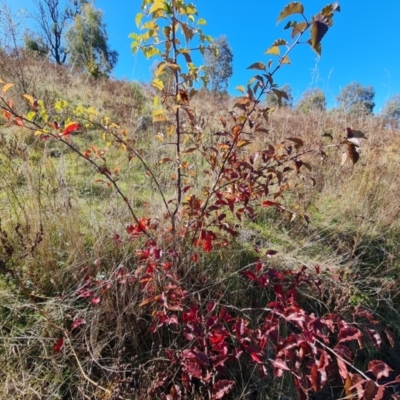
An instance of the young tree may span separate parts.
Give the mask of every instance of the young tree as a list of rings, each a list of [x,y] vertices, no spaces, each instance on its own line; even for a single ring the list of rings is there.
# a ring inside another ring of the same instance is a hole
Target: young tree
[[[117,61],[118,57],[118,53],[110,49],[107,42],[108,38],[105,25],[103,21],[103,14],[101,10],[95,9],[93,5],[89,3],[82,6],[81,13],[76,15],[73,24],[66,33],[67,49],[71,63],[86,70],[89,75],[96,77],[107,75],[111,72]]]
[[[205,65],[206,79],[212,91],[221,92],[225,92],[228,86],[228,81],[233,73],[233,69],[232,65],[233,61],[233,54],[228,42],[226,36],[220,36],[214,41],[210,47],[206,49],[204,53],[205,61]]]
[[[382,111],[382,116],[385,118],[395,120],[399,125],[400,123],[400,94],[395,94],[397,95],[392,96],[385,104]]]
[[[287,107],[291,108],[293,105],[293,101],[292,90],[289,84],[284,84],[281,88],[277,89],[273,89],[267,93],[266,98],[266,105],[269,107],[279,108],[282,107]]]
[[[83,5],[87,3],[87,0],[35,0],[36,12],[33,16],[37,23],[37,35],[40,39],[40,45],[45,48],[57,64],[62,64],[66,61],[67,55],[66,49],[64,41],[64,36],[69,23],[75,16],[80,13]]]
[[[372,114],[375,105],[374,101],[375,91],[372,86],[363,86],[357,82],[352,82],[341,90],[339,94],[336,99],[339,104],[339,108],[347,113],[360,115],[365,114]]]
[[[326,109],[326,101],[324,92],[318,88],[313,89],[305,91],[296,106],[296,109],[302,112],[307,113],[314,110],[323,111]]]

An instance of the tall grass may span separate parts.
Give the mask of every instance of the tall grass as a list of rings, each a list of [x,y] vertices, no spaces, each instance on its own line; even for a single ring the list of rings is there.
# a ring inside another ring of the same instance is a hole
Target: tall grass
[[[123,282],[124,271],[134,271],[135,243],[117,239],[126,237],[125,227],[133,221],[122,199],[87,165],[59,143],[42,141],[28,132],[2,126],[0,134],[0,211],[1,215],[0,248],[0,399],[31,399],[146,398],[144,387],[156,372],[154,360],[164,369],[166,361],[159,352],[158,346],[165,338],[150,334],[148,316],[138,305],[142,300],[139,285]],[[348,126],[363,131],[369,139],[363,141],[360,161],[354,165],[341,165],[341,148],[334,146],[305,157],[311,168],[296,178],[285,203],[289,208],[306,212],[310,218],[309,225],[299,218],[292,221],[282,215],[260,209],[257,218],[244,224],[234,249],[230,252],[218,251],[203,259],[195,270],[187,271],[185,278],[198,295],[212,298],[226,294],[238,308],[247,296],[256,302],[258,294],[243,288],[237,273],[253,259],[252,246],[277,250],[279,255],[269,262],[279,268],[320,265],[327,283],[322,294],[305,291],[303,300],[312,311],[347,313],[350,305],[362,304],[379,314],[382,324],[389,324],[400,339],[400,293],[397,283],[400,277],[400,268],[398,243],[400,236],[400,189],[398,174],[400,159],[400,133],[378,117],[370,116],[359,118],[326,112],[301,113],[288,109],[278,109],[270,116],[269,133],[254,137],[249,152],[277,144],[288,137],[300,137],[309,149],[318,149],[339,142]],[[23,72],[31,93],[51,104],[62,98],[73,104],[83,103],[111,114],[120,125],[128,127],[127,134],[155,174],[167,196],[172,193],[170,173],[160,159],[173,156],[169,147],[157,137],[164,127],[151,122],[151,89],[122,81],[90,80],[67,68],[57,67],[45,60],[30,58],[23,61]],[[107,158],[112,166],[120,168],[119,185],[132,202],[139,216],[144,213],[162,221],[163,202],[138,160],[106,145],[99,132],[93,131],[89,137],[75,136],[70,139],[80,146],[94,145],[107,150]],[[201,91],[194,100],[197,115],[204,117],[204,132],[211,144],[220,126],[219,118],[235,99]],[[101,292],[105,284],[111,287],[95,307],[77,295],[89,281]],[[54,354],[53,346],[60,334],[57,325],[68,330],[78,317],[86,322],[70,334],[69,341],[61,352]],[[3,81],[18,83],[12,65],[20,60],[2,55]],[[262,383],[252,381],[252,373],[243,365],[240,398]],[[399,371],[400,361],[394,352],[379,355]],[[271,383],[268,394],[276,399],[285,390],[277,383]],[[204,288],[199,280],[201,276],[211,277],[214,285]],[[114,393],[114,397],[106,395],[88,377]],[[199,174],[199,188],[207,184],[206,177]],[[27,107],[22,99],[16,99],[16,107]],[[334,278],[338,275],[342,277],[340,286]],[[193,157],[194,168],[202,168]]]

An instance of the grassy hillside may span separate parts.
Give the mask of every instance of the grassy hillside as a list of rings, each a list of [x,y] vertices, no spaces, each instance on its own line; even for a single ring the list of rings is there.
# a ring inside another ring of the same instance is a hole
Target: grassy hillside
[[[4,115],[0,117],[0,363],[0,399],[111,399],[156,398],[148,391],[170,364],[164,352],[165,346],[175,347],[174,333],[178,328],[151,331],[152,309],[144,307],[141,286],[133,279],[139,264],[137,253],[144,241],[130,239],[127,226],[134,223],[130,211],[113,186],[94,168],[60,141],[49,139],[17,126],[9,126]],[[275,256],[263,258],[268,267],[283,271],[306,266],[314,279],[321,279],[320,291],[313,285],[301,287],[299,301],[305,310],[318,316],[337,313],[351,320],[357,307],[371,311],[379,322],[376,327],[371,321],[363,321],[364,327],[381,329],[382,346],[375,348],[371,339],[362,350],[355,350],[355,365],[365,371],[369,360],[380,359],[392,366],[394,376],[400,374],[400,290],[400,205],[399,200],[400,132],[379,117],[367,116],[358,118],[337,113],[315,112],[304,114],[288,109],[277,109],[270,116],[267,133],[252,135],[252,143],[243,150],[249,154],[292,137],[302,138],[308,150],[326,149],[305,154],[302,160],[307,163],[301,174],[291,173],[290,180],[293,184],[280,201],[298,216],[259,206],[255,218],[244,218],[237,227],[239,234],[228,248],[218,248],[200,255],[200,261],[181,273],[181,285],[193,293],[200,303],[207,300],[230,306],[232,311],[274,300],[274,293],[245,282],[240,273],[258,258],[253,248],[278,251]],[[24,60],[2,56],[0,62],[1,80],[16,84],[6,92],[13,97],[15,109],[25,113],[29,108],[24,93],[41,100],[53,111],[61,98],[68,103],[57,116],[81,106],[98,110],[98,120],[107,115],[123,129],[126,139],[135,149],[135,155],[117,146],[98,128],[71,135],[67,140],[82,151],[104,152],[107,166],[117,178],[117,183],[139,217],[151,216],[152,221],[163,225],[164,202],[148,170],[154,174],[167,198],[175,193],[169,165],[174,156],[164,124],[153,122],[152,89],[142,84],[110,80],[92,80],[69,69],[24,54]],[[280,380],[271,376],[261,379],[252,364],[244,359],[226,374],[238,383],[231,399],[267,398],[276,399],[293,398],[293,383],[286,375]],[[235,98],[201,91],[192,100],[206,140],[212,145],[221,126],[220,116],[228,120]],[[340,142],[347,126],[365,132],[359,163],[341,165],[342,148],[331,144]],[[202,161],[193,155],[192,164],[199,193],[208,184]],[[330,380],[320,399],[345,397],[338,377]],[[189,398],[206,398],[200,391]],[[87,289],[97,294],[90,297],[85,296]],[[317,265],[321,276],[313,276]],[[170,243],[160,243],[167,251]],[[393,336],[394,348],[389,345]]]

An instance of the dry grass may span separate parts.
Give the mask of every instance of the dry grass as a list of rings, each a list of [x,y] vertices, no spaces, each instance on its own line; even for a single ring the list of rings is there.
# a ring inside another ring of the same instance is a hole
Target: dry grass
[[[1,216],[0,273],[0,399],[117,399],[118,392],[128,398],[147,398],[146,390],[138,388],[138,382],[144,387],[159,370],[169,366],[157,347],[170,338],[150,334],[147,313],[137,305],[143,300],[138,285],[121,284],[117,272],[123,267],[133,271],[135,242],[116,246],[115,234],[125,235],[125,226],[133,221],[123,202],[110,188],[101,183],[93,183],[99,176],[73,155],[57,144],[44,143],[17,129],[2,128],[0,144],[0,210]],[[186,272],[186,283],[204,297],[223,293],[231,298],[233,304],[255,299],[258,294],[243,290],[236,273],[252,260],[250,244],[258,243],[262,248],[279,250],[279,255],[270,265],[285,268],[321,264],[327,287],[321,297],[311,292],[304,292],[304,303],[318,312],[337,311],[346,313],[350,305],[363,304],[380,314],[383,322],[391,323],[395,332],[400,331],[400,294],[397,284],[400,274],[400,252],[397,245],[400,235],[400,188],[398,174],[400,158],[400,133],[375,116],[355,119],[345,115],[318,112],[307,114],[281,109],[271,115],[268,134],[253,137],[254,143],[247,151],[255,151],[290,137],[301,137],[309,150],[340,141],[347,126],[363,131],[369,139],[363,141],[360,163],[340,166],[341,148],[330,147],[324,160],[314,153],[306,156],[313,169],[296,178],[297,184],[287,196],[288,206],[306,210],[312,221],[308,227],[299,219],[292,222],[272,213],[261,212],[258,220],[243,225],[237,249],[228,253],[216,253],[199,265],[200,270]],[[50,104],[65,97],[72,104],[86,104],[107,112],[128,129],[128,135],[159,179],[166,194],[172,194],[170,174],[167,167],[158,162],[164,157],[173,157],[172,150],[155,136],[163,127],[149,122],[152,108],[149,89],[145,87],[133,90],[131,83],[114,81],[91,81],[67,68],[57,67],[45,60],[1,58],[2,80],[27,86],[27,91]],[[108,157],[113,167],[121,167],[120,186],[133,203],[139,215],[145,212],[160,220],[164,211],[159,194],[137,159],[128,162],[126,155],[110,147]],[[199,120],[204,119],[205,133],[213,140],[212,134],[221,128],[219,116],[226,118],[235,101],[227,96],[216,97],[201,91],[193,100]],[[111,286],[95,308],[75,295],[83,287],[88,274],[97,282],[109,282]],[[75,318],[83,318],[86,323],[70,335],[63,351],[53,355],[52,347],[60,333],[55,326],[68,330]],[[201,273],[213,278],[213,285],[206,290],[193,280]],[[241,399],[249,389],[243,382],[251,378],[243,365]],[[89,140],[98,146],[105,146],[98,132],[93,132]],[[270,387],[270,394],[276,399],[284,389],[277,384]],[[383,354],[398,371],[400,363],[393,354]],[[344,271],[342,285],[338,287],[331,275]],[[115,394],[111,396],[88,381],[87,376]],[[19,285],[17,276],[32,295],[28,298]],[[22,63],[24,80],[16,73],[18,63]],[[197,183],[200,188],[208,183],[201,175]],[[83,147],[87,138],[73,137]],[[20,97],[16,106],[23,110],[25,104]],[[332,132],[333,141],[321,135],[325,132]]]

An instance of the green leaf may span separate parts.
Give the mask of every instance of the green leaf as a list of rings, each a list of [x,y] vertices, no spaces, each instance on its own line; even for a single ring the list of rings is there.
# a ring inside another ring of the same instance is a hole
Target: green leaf
[[[295,14],[303,14],[304,10],[304,8],[302,4],[298,2],[292,2],[285,6],[285,7],[279,15],[278,18],[277,23],[278,23],[285,18],[290,15]]]
[[[254,63],[248,67],[246,68],[249,69],[265,70],[264,71],[266,70],[266,67],[264,63],[260,62],[256,62]]]

